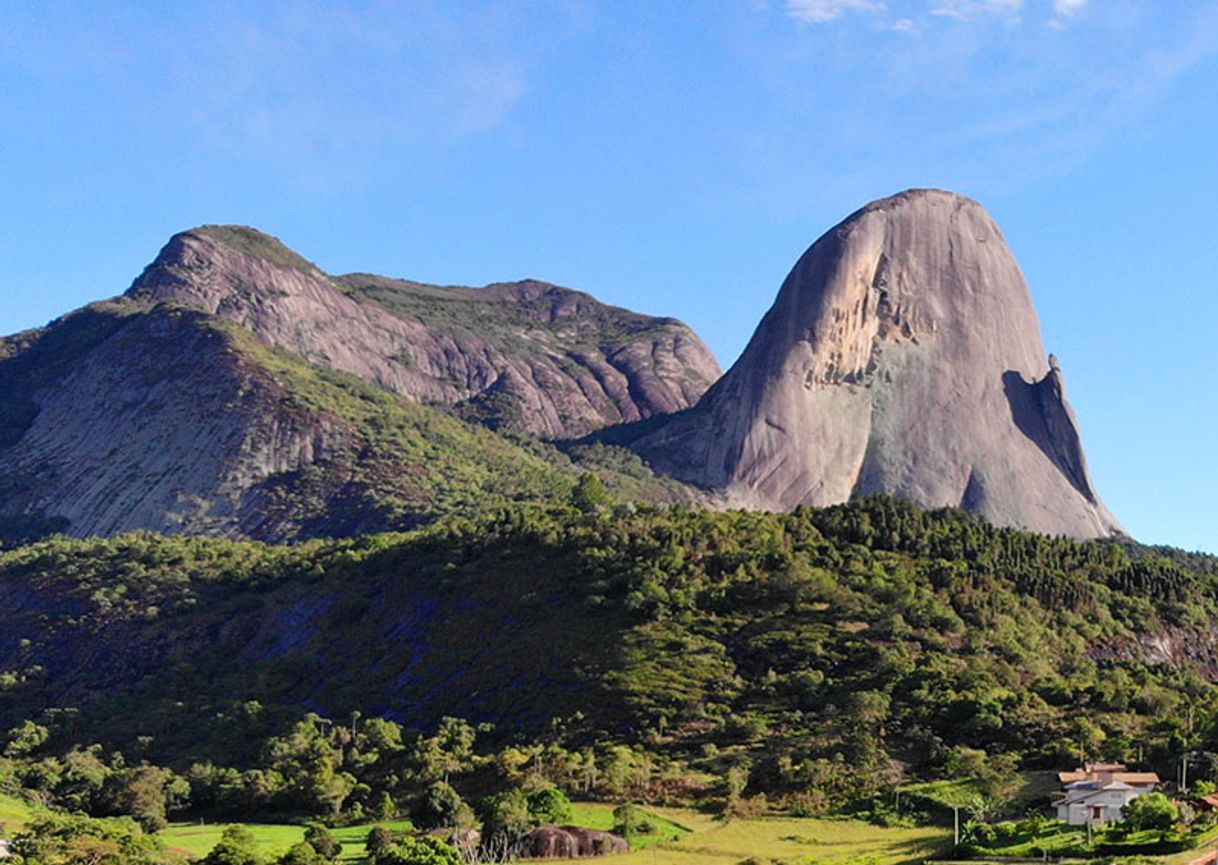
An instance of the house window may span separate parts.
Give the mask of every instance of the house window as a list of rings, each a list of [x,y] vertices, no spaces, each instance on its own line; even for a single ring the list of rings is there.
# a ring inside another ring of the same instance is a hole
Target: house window
[[[1093,820],[1100,820],[1102,817],[1102,806],[1093,806]]]

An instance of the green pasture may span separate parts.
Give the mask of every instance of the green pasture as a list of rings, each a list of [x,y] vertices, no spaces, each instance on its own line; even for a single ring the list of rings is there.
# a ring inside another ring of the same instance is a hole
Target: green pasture
[[[775,860],[806,865],[861,863],[884,865],[919,862],[941,851],[949,838],[941,828],[882,828],[856,821],[763,818],[722,821],[689,809],[649,808],[644,810],[656,832],[636,838],[633,852],[612,859],[621,865],[690,865],[722,863],[736,865],[752,858],[767,865]],[[174,824],[160,834],[167,846],[195,857],[205,855],[215,844],[228,824]],[[245,824],[268,856],[280,853],[303,838],[303,827],[295,825]],[[613,804],[578,803],[573,806],[572,823],[593,828],[611,830],[613,823]],[[342,860],[351,862],[364,856],[363,841],[374,823],[332,830],[343,844]],[[391,829],[409,828],[408,821],[382,824]]]
[[[233,824],[225,823],[206,824],[188,823],[176,823],[159,833],[167,847],[193,857],[203,856],[215,846],[224,830]],[[244,825],[253,834],[262,853],[269,856],[280,855],[294,844],[303,840],[304,827],[299,825],[249,823]],[[364,857],[364,842],[369,831],[376,825],[381,825],[391,830],[407,830],[412,827],[408,820],[335,828],[332,832],[344,846],[340,857],[341,861],[354,861]]]
[[[631,839],[632,848],[636,850],[645,850],[660,844],[669,844],[679,841],[690,834],[690,830],[680,823],[661,816],[653,810],[643,809],[647,821],[654,827],[654,831],[642,835],[638,835]],[[614,825],[613,812],[616,806],[611,804],[595,803],[572,803],[572,824],[589,828],[611,831]]]
[[[936,828],[883,828],[856,821],[785,818],[740,819],[725,822],[691,810],[656,808],[649,811],[691,832],[677,843],[662,843],[615,858],[622,865],[694,865],[698,863],[736,865],[751,859],[767,865],[775,860],[800,865],[844,863],[876,865],[919,862],[941,851],[950,839],[944,830]]]

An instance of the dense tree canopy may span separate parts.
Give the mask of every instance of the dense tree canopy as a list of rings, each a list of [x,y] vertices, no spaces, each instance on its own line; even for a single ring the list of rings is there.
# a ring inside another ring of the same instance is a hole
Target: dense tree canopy
[[[0,582],[27,600],[0,626],[0,707],[7,764],[23,788],[42,801],[98,814],[130,814],[150,829],[177,814],[336,817],[413,814],[425,825],[463,829],[478,811],[508,836],[562,814],[560,794],[654,801],[718,800],[726,809],[747,808],[757,793],[794,812],[809,813],[869,798],[910,779],[972,777],[1000,800],[1002,779],[1020,768],[1063,768],[1083,759],[1143,760],[1167,776],[1187,749],[1218,750],[1218,694],[1211,683],[1218,574],[1206,558],[1116,543],[1071,541],[986,526],[955,510],[927,511],[887,497],[786,515],[620,506],[588,480],[569,506],[509,508],[475,521],[453,519],[413,533],[283,547],[140,534],[105,540],[51,540],[0,555]]]

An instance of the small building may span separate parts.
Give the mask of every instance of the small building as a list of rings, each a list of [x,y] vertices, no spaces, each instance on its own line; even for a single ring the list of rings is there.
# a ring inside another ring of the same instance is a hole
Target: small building
[[[1090,825],[1099,826],[1123,819],[1125,806],[1139,796],[1153,791],[1159,783],[1159,777],[1154,772],[1130,772],[1124,763],[1093,763],[1073,771],[1058,773],[1059,780],[1063,785],[1063,794],[1054,802],[1058,818],[1074,826]]]

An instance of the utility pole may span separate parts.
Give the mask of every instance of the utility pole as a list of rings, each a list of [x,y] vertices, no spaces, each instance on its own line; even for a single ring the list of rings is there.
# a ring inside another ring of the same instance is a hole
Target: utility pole
[[[954,821],[954,847],[958,848],[960,843],[959,812],[959,805],[953,805]]]
[[[1184,751],[1181,760],[1181,781],[1180,788],[1183,793],[1187,788],[1187,771],[1190,758],[1194,760],[1209,760],[1212,769],[1213,761],[1213,753],[1202,750],[1194,750],[1192,751]]]

